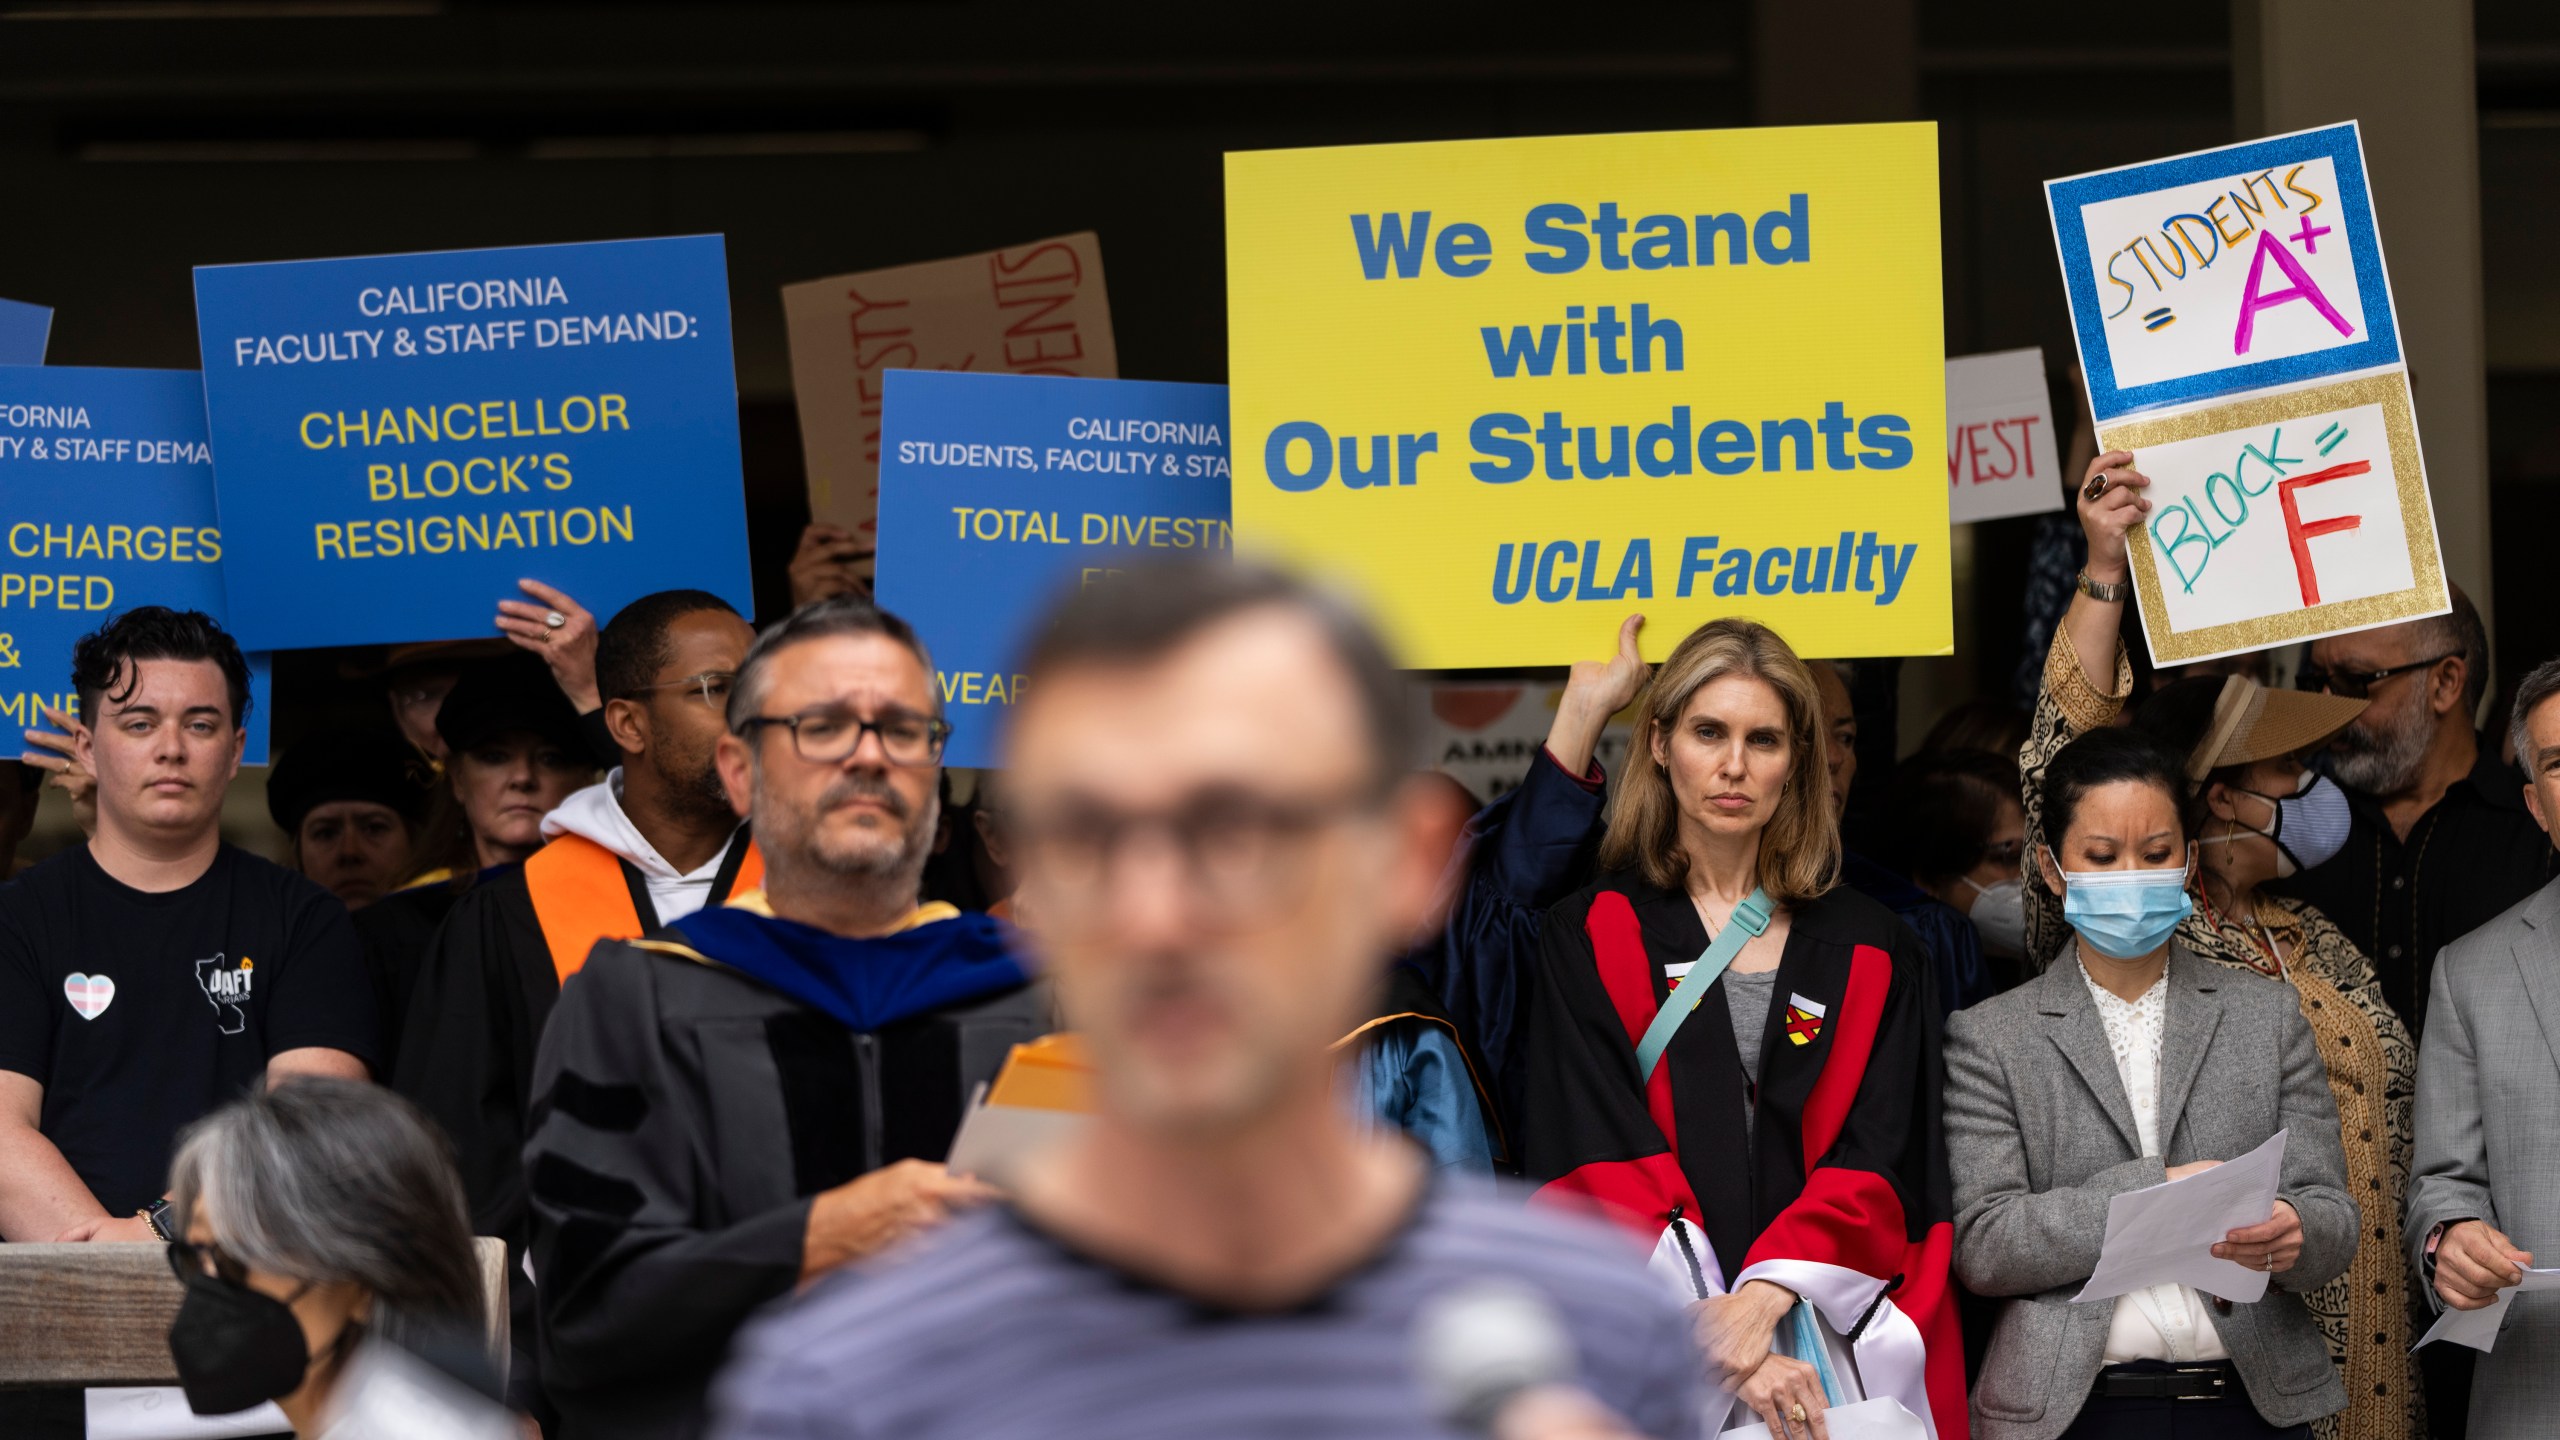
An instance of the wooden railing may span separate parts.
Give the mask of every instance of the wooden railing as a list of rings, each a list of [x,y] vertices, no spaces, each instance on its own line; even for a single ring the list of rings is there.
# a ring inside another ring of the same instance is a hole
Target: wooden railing
[[[0,1244],[0,1387],[138,1386],[178,1384],[166,1338],[184,1292],[158,1244],[86,1243],[82,1244]],[[503,1361],[508,1346],[507,1257],[503,1241],[484,1237],[475,1241],[492,1353]]]

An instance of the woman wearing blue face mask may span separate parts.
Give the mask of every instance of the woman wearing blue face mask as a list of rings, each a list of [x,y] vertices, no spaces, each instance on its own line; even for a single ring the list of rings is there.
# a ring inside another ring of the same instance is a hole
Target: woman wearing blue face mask
[[[2383,997],[2370,961],[2316,907],[2262,890],[2264,883],[2319,865],[2344,844],[2349,818],[2344,794],[2300,763],[2363,710],[2360,701],[2269,688],[2236,674],[2176,681],[2155,693],[2131,722],[2182,762],[2182,823],[2197,852],[2185,889],[2192,907],[2174,929],[2179,943],[2200,958],[2289,984],[2319,1046],[2341,1121],[2351,1191],[2369,1215],[2350,1271],[2304,1297],[2321,1324],[2352,1403],[2315,1427],[2322,1440],[2406,1440],[2426,1433],[2424,1404],[2410,1347],[2405,1268],[2393,1237],[2374,1234],[2396,1222],[2410,1167],[2416,1056],[2405,1027]],[[2132,675],[2120,636],[2126,606],[2113,579],[2124,574],[2125,532],[2149,510],[2130,453],[2099,456],[2077,502],[2091,567],[2054,641],[2029,741],[2021,753],[2029,853],[2050,840],[2041,802],[2047,767],[2076,736],[2117,723]],[[2069,934],[2064,893],[2033,882],[2027,888],[2026,924],[2030,956],[2051,957]]]
[[[1953,1017],[1947,1035],[1946,1137],[1956,1189],[1955,1273],[1975,1294],[2004,1300],[1972,1398],[1976,1440],[2104,1440],[2153,1435],[2304,1438],[2349,1401],[2305,1294],[2342,1275],[2356,1253],[2361,1229],[2320,1050],[2290,991],[2272,979],[2203,960],[2181,941],[2196,908],[2188,880],[2198,853],[2185,820],[2189,783],[2180,758],[2144,735],[2114,727],[2077,738],[2045,765],[2037,807],[2051,827],[2031,860],[2032,887],[2059,898],[2069,934],[2037,979]],[[2213,1238],[2212,1255],[2269,1277],[2258,1300],[2232,1304],[2169,1281],[2085,1305],[2073,1299],[2097,1266],[2115,1196],[2196,1175],[2282,1134],[2288,1138],[2269,1216]]]

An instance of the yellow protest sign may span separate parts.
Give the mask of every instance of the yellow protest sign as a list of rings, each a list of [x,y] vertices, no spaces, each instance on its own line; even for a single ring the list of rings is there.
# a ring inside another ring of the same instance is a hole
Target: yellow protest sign
[[[1345,584],[1374,606],[1410,664],[1429,669],[1555,663],[1602,654],[1620,616],[1646,612],[1645,651],[1656,658],[1702,620],[1740,613],[1768,622],[1808,655],[1946,654],[1952,645],[1944,425],[1944,379],[1935,126],[1906,124],[1428,143],[1229,154],[1226,166],[1234,529],[1239,552],[1300,565]]]

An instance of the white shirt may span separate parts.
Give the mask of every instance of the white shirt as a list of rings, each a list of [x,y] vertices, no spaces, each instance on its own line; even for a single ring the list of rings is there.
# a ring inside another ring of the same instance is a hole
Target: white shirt
[[[692,872],[678,872],[637,829],[621,806],[623,771],[617,766],[603,781],[573,793],[541,823],[545,840],[567,833],[578,834],[632,864],[641,872],[659,924],[668,925],[705,907],[731,847],[741,842],[737,837]]]
[[[2102,1359],[2107,1365],[2143,1359],[2178,1362],[2227,1359],[2229,1354],[2212,1322],[2207,1300],[2189,1287],[2163,1283],[2118,1297]],[[2159,1098],[2166,1004],[2166,972],[2141,997],[2128,1003],[2102,986],[2082,970],[2110,1044],[2121,1081],[2130,1102],[2143,1155],[2161,1156]]]

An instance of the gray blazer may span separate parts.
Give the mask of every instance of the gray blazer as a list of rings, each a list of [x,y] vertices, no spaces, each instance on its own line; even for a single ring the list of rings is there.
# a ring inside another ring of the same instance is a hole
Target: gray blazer
[[[2339,1125],[2323,1062],[2290,987],[2195,957],[2174,943],[2169,958],[2159,1111],[2166,1156],[2141,1156],[2136,1125],[2103,1025],[2079,964],[2068,951],[2040,977],[1950,1018],[1946,1035],[1946,1138],[1956,1206],[1954,1269],[1967,1288],[1987,1297],[2012,1297],[2002,1308],[1972,1399],[1973,1434],[1983,1440],[2051,1440],[2074,1420],[2100,1371],[2114,1305],[2070,1301],[2096,1267],[2112,1196],[2164,1182],[2166,1165],[2239,1156],[2290,1126],[2280,1193],[2300,1213],[2305,1241],[2296,1263],[2260,1301],[2212,1316],[2256,1409],[2271,1426],[2292,1426],[2343,1409],[2348,1401],[2315,1320],[2296,1292],[2321,1286],[2348,1267],[2358,1242],[2359,1208],[2349,1195]]]
[[[2437,1224],[2477,1217],[2502,1230],[2540,1266],[2560,1264],[2560,1045],[2560,880],[2442,950],[2433,972],[2428,1022],[2421,1044],[2416,1103],[2415,1170],[2407,1201],[2404,1236],[2421,1277],[2426,1237]],[[2477,1359],[2472,1386],[2468,1433],[2472,1440],[2549,1436],[2560,1401],[2560,1292],[2518,1294],[2508,1307],[2494,1351]],[[2428,1283],[2427,1300],[2439,1312],[2444,1306]]]

